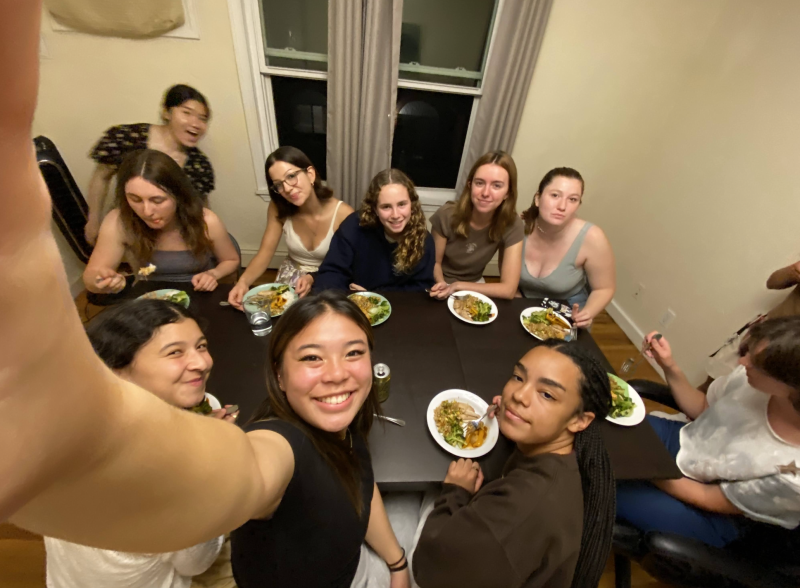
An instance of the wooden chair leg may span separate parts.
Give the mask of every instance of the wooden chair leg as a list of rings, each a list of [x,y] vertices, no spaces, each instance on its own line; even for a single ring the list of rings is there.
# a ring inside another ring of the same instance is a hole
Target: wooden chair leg
[[[631,563],[630,559],[620,554],[614,553],[614,560],[615,588],[631,588]]]

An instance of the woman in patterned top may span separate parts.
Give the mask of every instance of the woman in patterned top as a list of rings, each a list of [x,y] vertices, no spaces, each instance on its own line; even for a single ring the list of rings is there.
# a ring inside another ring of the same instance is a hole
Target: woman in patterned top
[[[196,146],[207,130],[210,111],[206,98],[195,89],[186,85],[180,84],[172,87],[166,92],[162,106],[162,124],[156,125],[145,123],[117,125],[109,128],[91,151],[90,157],[96,161],[97,165],[90,182],[87,196],[89,215],[85,230],[87,241],[95,243],[104,211],[106,198],[111,180],[125,156],[133,151],[144,149],[154,149],[168,154],[182,167],[195,189],[202,196],[204,207],[208,202],[208,195],[214,188],[214,174],[210,161]]]

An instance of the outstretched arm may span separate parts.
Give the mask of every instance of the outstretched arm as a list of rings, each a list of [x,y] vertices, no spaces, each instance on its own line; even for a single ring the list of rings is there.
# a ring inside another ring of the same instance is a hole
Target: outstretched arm
[[[294,461],[288,443],[276,434],[254,438],[229,424],[172,408],[151,394],[114,376],[93,353],[72,301],[60,256],[50,229],[50,199],[37,168],[30,132],[37,92],[40,3],[32,0],[0,0],[0,176],[3,180],[0,196],[0,387],[0,517],[40,533],[90,545],[127,551],[174,551],[228,532],[276,501],[291,476]]]

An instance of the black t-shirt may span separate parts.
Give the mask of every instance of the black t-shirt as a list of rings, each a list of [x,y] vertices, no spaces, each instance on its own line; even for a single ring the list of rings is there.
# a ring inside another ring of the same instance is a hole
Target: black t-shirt
[[[289,423],[277,419],[252,423],[245,430],[268,430],[276,432],[285,438],[292,448],[295,464],[293,476],[277,509],[269,520],[250,520],[231,534],[233,574],[239,588],[271,587],[314,588],[349,588],[356,573],[369,519],[374,480],[370,456],[364,440],[357,436],[353,438],[353,450],[361,465],[362,515],[358,516],[339,478],[301,430]]]

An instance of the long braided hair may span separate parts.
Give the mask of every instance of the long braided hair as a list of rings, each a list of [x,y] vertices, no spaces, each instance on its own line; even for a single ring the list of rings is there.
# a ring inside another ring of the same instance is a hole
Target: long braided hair
[[[575,343],[568,343],[555,339],[548,339],[544,345],[570,358],[581,372],[580,391],[582,405],[579,411],[595,413],[595,418],[587,428],[575,435],[573,446],[580,471],[583,495],[583,525],[580,550],[571,586],[575,588],[596,588],[611,550],[616,507],[616,484],[609,458],[599,432],[598,422],[606,417],[611,407],[610,383],[605,368],[586,351]]]

